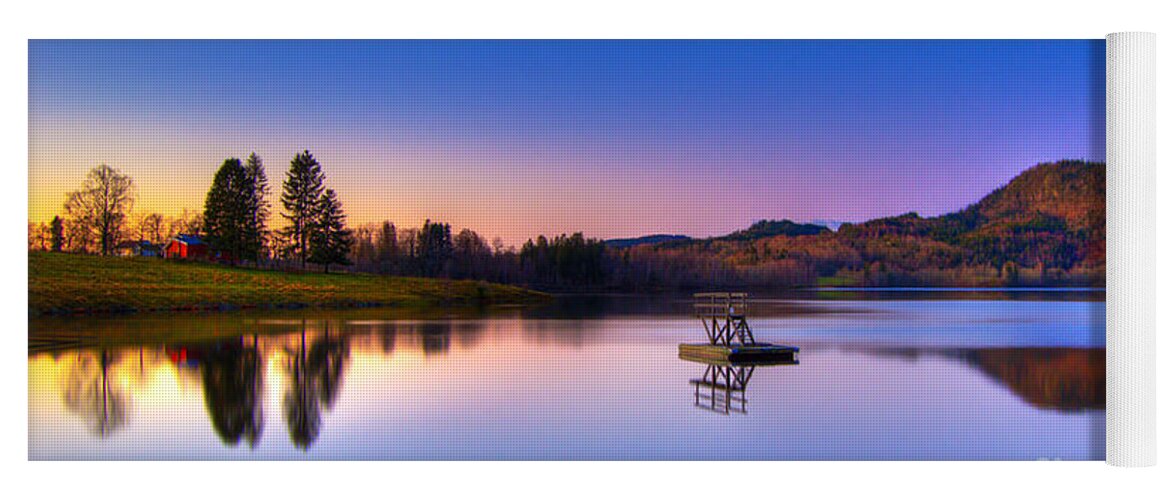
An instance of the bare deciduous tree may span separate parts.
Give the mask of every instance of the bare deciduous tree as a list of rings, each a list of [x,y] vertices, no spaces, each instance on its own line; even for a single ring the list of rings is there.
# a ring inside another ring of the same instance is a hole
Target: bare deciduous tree
[[[80,190],[70,193],[65,206],[66,212],[82,229],[96,240],[99,251],[104,255],[110,255],[116,246],[119,235],[134,201],[134,184],[130,177],[107,165],[103,164],[90,171]]]
[[[156,244],[161,243],[166,234],[164,217],[160,214],[156,213],[151,213],[143,216],[139,221],[139,230],[141,239],[148,240]]]

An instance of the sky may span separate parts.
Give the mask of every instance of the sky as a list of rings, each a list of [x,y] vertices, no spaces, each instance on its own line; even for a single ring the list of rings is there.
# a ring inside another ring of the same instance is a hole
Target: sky
[[[1036,163],[1066,159],[1105,160],[1105,45],[1103,40],[905,41],[87,41],[29,41],[29,221],[42,222],[61,212],[67,193],[79,187],[87,171],[104,162],[132,176],[138,193],[134,211],[177,214],[183,209],[200,210],[216,169],[228,157],[262,156],[276,198],[291,159],[307,149],[322,163],[329,187],[336,189],[353,226],[389,220],[401,227],[417,227],[428,217],[516,245],[538,234],[584,232],[587,236],[612,238],[664,233],[701,237],[728,233],[762,219],[860,221],[914,211],[926,216],[960,210]]]

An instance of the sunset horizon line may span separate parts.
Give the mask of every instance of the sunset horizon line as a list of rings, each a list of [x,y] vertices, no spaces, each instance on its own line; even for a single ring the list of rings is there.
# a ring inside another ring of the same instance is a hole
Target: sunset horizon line
[[[1103,163],[1103,161],[1083,158],[1064,158],[1059,160],[1039,161],[1023,168],[995,188],[957,208],[936,213],[927,213],[917,210],[910,210],[858,219],[837,218],[832,216],[796,217],[780,215],[758,215],[732,225],[703,234],[667,231],[650,228],[636,233],[598,235],[575,228],[538,232],[518,240],[506,241],[506,246],[517,247],[526,240],[531,241],[541,236],[551,237],[581,233],[586,237],[605,241],[631,239],[653,236],[681,236],[693,239],[719,238],[747,228],[756,223],[768,221],[787,221],[799,224],[816,225],[835,231],[843,224],[863,224],[871,221],[914,214],[924,218],[940,217],[957,212],[977,203],[987,195],[1007,185],[1020,174],[1040,165],[1071,161],[1090,163]],[[455,230],[470,229],[489,241],[502,237],[484,229],[455,223],[442,217],[422,217],[412,222],[403,222],[399,219],[385,216],[369,218],[357,221],[347,213],[349,226],[353,228],[374,228],[388,222],[400,230],[421,228],[426,222],[449,224]],[[266,166],[269,190],[267,199],[271,214],[268,220],[269,231],[276,231],[285,226],[271,223],[282,220],[279,203],[281,182],[274,182],[273,171]],[[170,210],[153,208],[142,210],[136,205],[128,217],[157,214],[171,219],[189,215],[203,215],[204,206],[188,206]],[[59,210],[41,220],[28,219],[29,224],[47,224],[56,216],[64,217],[64,198]],[[339,191],[338,195],[345,210],[345,193]],[[135,186],[136,197],[141,191],[136,181]],[[116,165],[101,162],[97,165],[107,165],[117,169]],[[242,157],[231,156],[225,159],[239,159]],[[325,181],[328,187],[328,173]]]

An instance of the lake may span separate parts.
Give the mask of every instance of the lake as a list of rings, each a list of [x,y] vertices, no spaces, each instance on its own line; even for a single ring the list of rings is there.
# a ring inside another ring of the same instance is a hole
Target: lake
[[[799,365],[724,368],[680,360],[676,345],[706,338],[688,299],[632,296],[568,297],[535,309],[397,311],[384,309],[261,311],[29,319],[29,459],[410,459],[1104,460],[1105,451],[1105,304],[1102,290],[834,290],[800,292],[751,302],[749,321],[757,340],[800,347]],[[703,383],[706,371],[732,369],[744,384],[731,389]]]

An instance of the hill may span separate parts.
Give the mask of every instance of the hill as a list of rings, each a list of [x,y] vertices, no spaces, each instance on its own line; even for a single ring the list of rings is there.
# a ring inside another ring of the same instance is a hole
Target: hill
[[[760,220],[744,230],[739,230],[724,236],[711,238],[716,240],[743,241],[773,236],[789,236],[814,235],[833,230],[825,224],[801,224],[787,220]],[[628,248],[641,245],[653,245],[667,243],[677,246],[696,239],[683,235],[675,235],[657,234],[632,238],[605,240],[606,246],[612,248]]]
[[[682,235],[674,235],[658,234],[633,238],[611,239],[605,241],[606,246],[613,248],[627,248],[639,245],[648,244],[656,244],[668,242],[673,242],[688,241],[692,238]]]
[[[817,225],[765,220],[724,237],[645,245],[624,249],[619,261],[627,264],[616,269],[619,282],[631,286],[643,281],[651,286],[708,288],[722,285],[765,288],[814,285],[865,286],[1053,286],[1076,285],[1105,286],[1105,164],[1080,161],[1063,161],[1036,165],[963,210],[936,217],[922,217],[915,213],[877,219],[857,224],[843,223],[836,232]]]
[[[828,228],[822,225],[812,224],[800,224],[786,219],[781,221],[771,220],[762,220],[755,223],[747,229],[734,232],[718,239],[727,240],[750,240],[775,236],[794,236],[815,235],[830,232]]]
[[[328,307],[363,306],[492,305],[529,303],[543,300],[548,296],[521,288],[473,281],[375,276],[359,274],[294,273],[229,267],[212,264],[168,261],[152,258],[125,258],[41,252],[30,252],[28,256],[29,274],[29,315],[72,313],[128,312],[158,310],[211,310],[256,307],[289,307],[312,306]]]
[[[934,218],[922,218],[913,213],[897,217],[874,220],[856,226],[845,224],[838,231],[845,238],[852,240],[882,239],[927,240],[939,243],[940,249],[970,264],[1002,267],[1008,265],[1049,270],[1069,270],[1076,267],[1103,267],[1105,263],[1105,164],[1077,161],[1064,161],[1034,166],[964,210]]]

